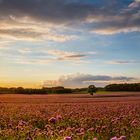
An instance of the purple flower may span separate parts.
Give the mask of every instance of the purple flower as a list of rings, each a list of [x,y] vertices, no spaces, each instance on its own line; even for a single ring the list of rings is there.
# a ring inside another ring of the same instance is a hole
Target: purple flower
[[[12,128],[12,123],[9,123],[8,126],[10,128]]]
[[[67,127],[67,129],[65,130],[71,131],[73,129],[71,127]]]
[[[117,140],[126,140],[126,136],[122,136]]]
[[[93,140],[99,140],[97,138],[93,138]]]
[[[59,126],[57,126],[57,129],[60,130],[62,128]]]
[[[83,132],[81,132],[76,134],[79,136],[82,136],[86,133]]]
[[[85,131],[84,128],[81,128],[80,131],[83,132]]]
[[[28,137],[24,140],[30,140],[32,139]]]
[[[51,126],[47,124],[46,126],[45,124],[45,128],[48,130],[51,129]]]
[[[62,116],[58,115],[57,114],[57,118],[56,116],[57,120],[61,120],[62,118]]]
[[[89,132],[93,132],[94,130],[94,128],[92,127],[87,130]]]
[[[51,123],[55,124],[57,119],[55,117],[51,117],[48,121]]]
[[[111,140],[118,140],[116,136],[110,139]]]
[[[64,130],[60,130],[59,133],[62,135],[64,132]]]
[[[77,133],[80,133],[80,128],[78,128],[74,131]]]
[[[64,137],[64,140],[72,140],[72,138],[70,137]]]

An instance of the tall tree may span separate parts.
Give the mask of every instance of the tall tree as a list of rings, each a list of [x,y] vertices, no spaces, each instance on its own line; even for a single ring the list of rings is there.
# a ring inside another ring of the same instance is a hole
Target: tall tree
[[[89,92],[92,96],[96,91],[96,87],[93,85],[89,85],[88,90],[88,94]]]

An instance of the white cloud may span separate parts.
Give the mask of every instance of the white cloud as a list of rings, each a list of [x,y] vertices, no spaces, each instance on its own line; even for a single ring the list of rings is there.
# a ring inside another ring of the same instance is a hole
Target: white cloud
[[[135,0],[136,2],[140,2],[140,0]]]
[[[44,86],[48,87],[49,86],[57,86],[74,87],[86,87],[91,84],[95,84],[96,86],[109,84],[110,83],[127,82],[132,81],[136,79],[132,77],[120,76],[115,77],[104,75],[99,75],[83,74],[78,73],[76,74],[71,75],[59,76],[61,77],[57,80],[48,80],[44,82]]]
[[[132,60],[113,60],[115,61],[110,61],[107,63],[112,64],[129,64],[138,63],[136,61]]]
[[[113,27],[107,27],[105,28],[100,28],[91,30],[92,33],[96,33],[102,35],[112,35],[118,33],[125,33],[137,31],[140,31],[140,28],[138,27],[129,27],[131,28],[128,27],[124,28],[120,29],[122,28],[119,28],[115,27],[117,28]]]
[[[76,38],[76,36],[74,35],[65,35],[61,33],[59,33],[56,31],[60,29],[59,28],[63,29],[63,26],[60,25],[56,26],[51,25],[53,24],[47,23],[42,23],[34,21],[34,20],[27,17],[25,17],[18,19],[14,18],[10,16],[10,19],[1,20],[0,23],[0,36],[1,38],[5,38],[13,40],[17,40],[34,41],[41,41],[45,40],[47,41],[64,42],[70,40],[72,40]]]
[[[19,53],[24,54],[32,53],[32,50],[28,48],[25,48],[17,50]]]
[[[13,41],[9,41],[0,39],[0,48],[1,52],[3,50],[8,50],[10,45],[12,42]]]
[[[80,64],[80,62],[84,62],[85,64],[86,61],[82,59],[86,59],[84,58],[92,56],[98,53],[96,52],[92,52],[94,51],[88,52],[83,52],[85,53],[81,52],[75,52],[69,51],[55,50],[48,50],[47,53],[53,56],[58,60],[63,61],[67,61],[67,60],[75,62],[74,63],[78,61]]]
[[[140,5],[140,0],[136,0],[127,6],[129,7],[127,8],[130,8],[132,10],[138,8]]]
[[[109,63],[114,64],[128,64],[133,62],[130,61],[112,61]]]
[[[78,60],[82,58],[86,57],[87,54],[75,52],[71,52],[58,50],[49,50],[48,53],[49,54],[57,57],[57,60]]]
[[[25,64],[29,65],[34,64],[32,65],[36,64],[34,65],[41,65],[48,64],[52,61],[51,60],[39,59],[15,59],[15,63],[20,64]]]

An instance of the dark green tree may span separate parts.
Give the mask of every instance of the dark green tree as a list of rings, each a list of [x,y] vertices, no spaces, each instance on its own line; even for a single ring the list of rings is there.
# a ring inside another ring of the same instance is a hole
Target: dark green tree
[[[91,96],[92,95],[96,92],[96,87],[93,85],[89,85],[88,90],[88,94],[89,92]]]

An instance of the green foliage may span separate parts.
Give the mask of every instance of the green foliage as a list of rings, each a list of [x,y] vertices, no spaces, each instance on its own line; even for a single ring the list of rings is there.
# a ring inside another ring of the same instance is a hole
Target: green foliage
[[[106,86],[105,89],[107,91],[140,91],[140,83],[136,83],[132,84],[133,83],[129,84],[125,84],[127,83],[123,84],[111,84]]]
[[[39,89],[27,88],[20,87],[16,88],[0,88],[0,94],[61,94],[68,93],[72,93],[72,90],[68,88],[60,87],[60,86],[58,87],[44,88]]]
[[[92,96],[93,94],[94,93],[96,92],[96,87],[94,85],[90,85],[88,88],[88,94],[89,92]]]
[[[45,94],[47,92],[43,89],[35,89],[27,88],[25,89],[21,87],[17,87],[19,88],[15,89],[15,93],[22,94]]]
[[[65,87],[57,86],[59,87],[46,88],[42,88],[47,92],[45,93],[52,94],[61,94],[68,93],[72,93],[72,90],[68,88],[63,88]]]
[[[92,95],[97,91],[140,91],[140,83],[133,83],[129,84],[111,84],[104,87],[105,88],[97,87],[97,88],[93,85],[91,85],[87,88],[74,88],[76,89],[65,88],[61,86],[53,87],[44,87],[39,89],[29,88],[17,87],[19,88],[10,88],[0,87],[0,94],[57,94],[74,93],[87,93],[87,91]]]
[[[83,94],[87,93],[88,88],[74,88],[76,89],[72,89],[73,94],[74,93],[82,94],[85,93]]]

